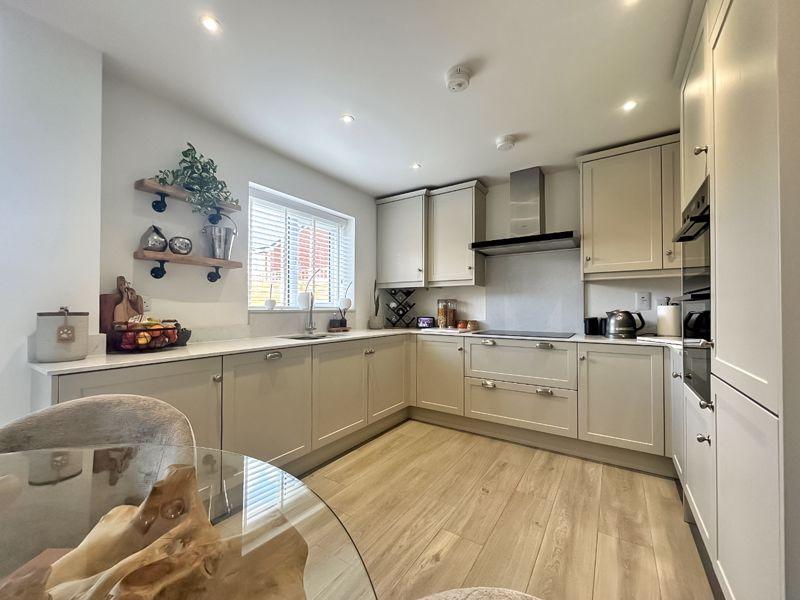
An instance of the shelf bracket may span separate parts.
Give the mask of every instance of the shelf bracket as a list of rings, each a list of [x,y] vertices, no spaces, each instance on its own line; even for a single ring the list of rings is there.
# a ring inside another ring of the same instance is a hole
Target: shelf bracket
[[[213,283],[217,281],[221,278],[220,269],[220,267],[214,267],[214,271],[208,272],[207,277],[208,281]]]
[[[156,192],[156,194],[159,198],[158,200],[154,200],[151,205],[154,210],[159,213],[163,213],[167,207],[166,199],[169,194],[162,192]]]
[[[164,264],[168,261],[158,260],[159,266],[152,268],[150,272],[151,276],[156,279],[160,279],[164,277],[166,273]]]
[[[220,222],[221,218],[221,208],[217,207],[212,208],[216,213],[208,215],[208,220],[212,225],[216,225]]]

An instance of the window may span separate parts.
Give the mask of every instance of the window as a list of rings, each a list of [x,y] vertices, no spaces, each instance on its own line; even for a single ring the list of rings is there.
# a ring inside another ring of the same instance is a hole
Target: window
[[[277,308],[298,308],[297,293],[307,290],[313,292],[316,307],[336,307],[353,280],[354,270],[353,240],[355,227],[353,218],[251,183],[250,192],[249,236],[249,308],[263,308],[266,298],[274,299]],[[347,296],[353,298],[352,286]]]

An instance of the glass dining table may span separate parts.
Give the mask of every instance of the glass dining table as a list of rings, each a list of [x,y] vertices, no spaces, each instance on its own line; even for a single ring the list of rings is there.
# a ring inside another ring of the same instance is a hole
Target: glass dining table
[[[271,464],[239,454],[204,448],[151,445],[121,445],[115,446],[39,450],[0,454],[0,598],[48,599],[95,598],[184,598],[237,600],[241,598],[374,599],[375,593],[361,558],[347,531],[326,504],[298,479]]]

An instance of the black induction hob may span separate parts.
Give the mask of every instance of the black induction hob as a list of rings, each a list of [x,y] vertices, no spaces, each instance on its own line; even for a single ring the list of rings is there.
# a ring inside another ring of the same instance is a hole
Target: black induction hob
[[[531,337],[554,338],[566,339],[574,336],[574,333],[562,332],[523,331],[501,330],[486,330],[477,332],[476,333],[480,335],[487,335],[495,337]]]

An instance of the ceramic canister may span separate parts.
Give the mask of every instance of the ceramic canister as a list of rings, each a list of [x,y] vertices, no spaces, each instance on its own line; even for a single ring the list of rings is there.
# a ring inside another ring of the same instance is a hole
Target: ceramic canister
[[[37,326],[35,338],[35,354],[37,362],[58,362],[84,359],[88,354],[88,312],[70,312],[68,307],[62,307],[59,312],[43,312],[37,313]]]

